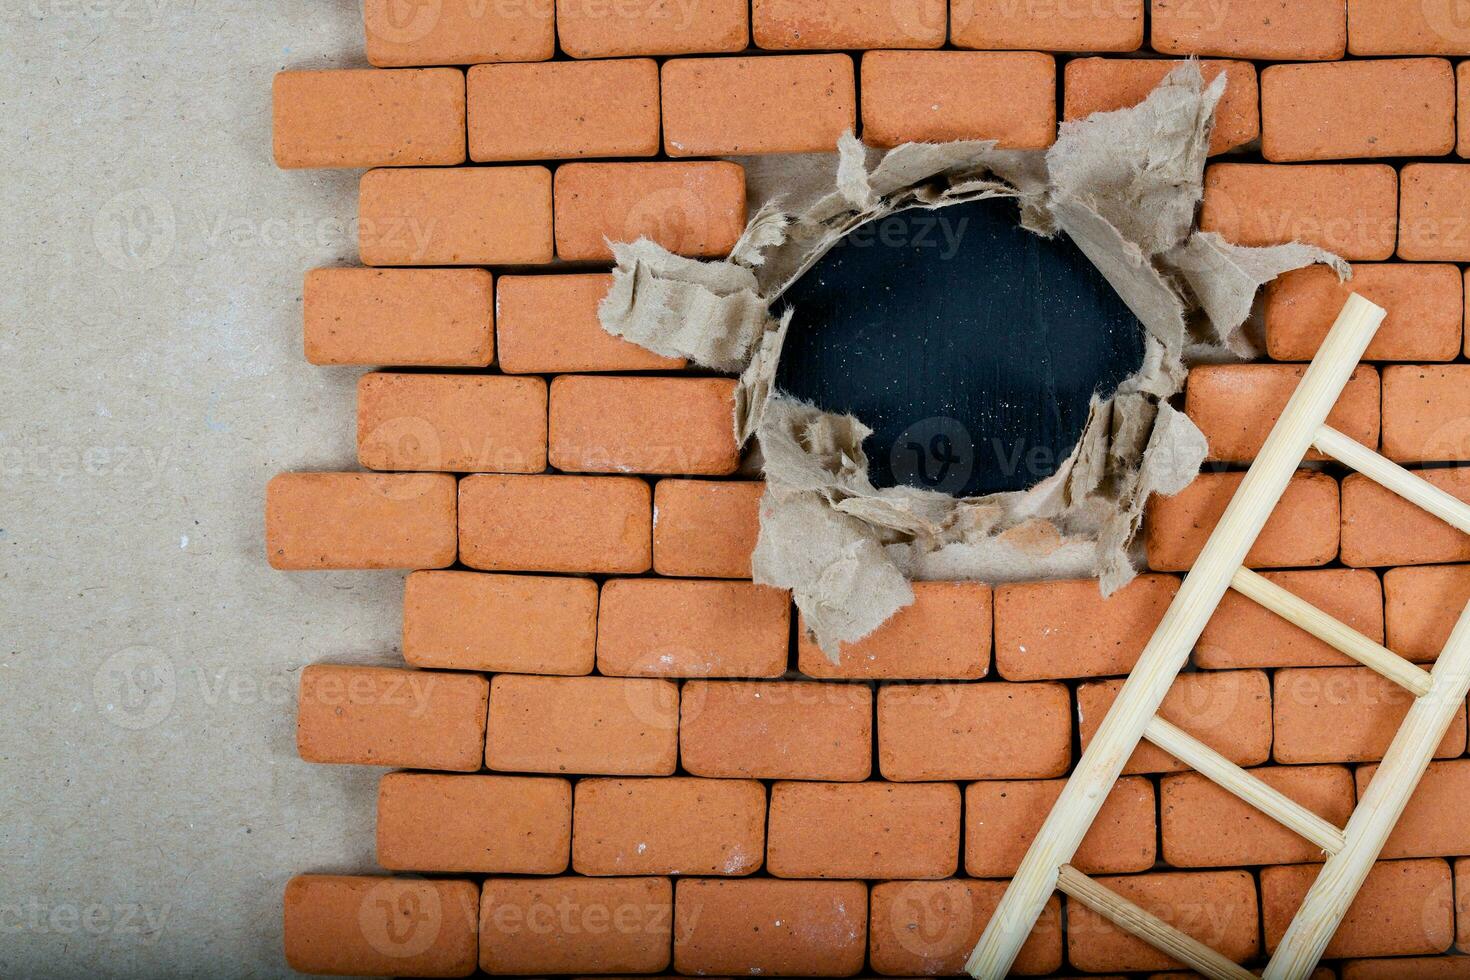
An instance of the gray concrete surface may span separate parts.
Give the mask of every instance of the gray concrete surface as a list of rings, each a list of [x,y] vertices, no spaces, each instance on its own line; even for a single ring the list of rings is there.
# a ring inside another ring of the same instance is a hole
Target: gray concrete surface
[[[270,160],[270,80],[280,67],[362,65],[357,0],[7,0],[0,12],[0,402],[0,977],[260,977],[288,975],[280,954],[279,892],[293,872],[372,870],[374,771],[305,765],[294,756],[296,671],[308,662],[396,660],[400,577],[390,574],[287,575],[267,568],[262,541],[263,484],[278,469],[353,465],[353,371],[309,367],[300,355],[300,288],[305,268],[354,260],[355,173],[279,172]]]

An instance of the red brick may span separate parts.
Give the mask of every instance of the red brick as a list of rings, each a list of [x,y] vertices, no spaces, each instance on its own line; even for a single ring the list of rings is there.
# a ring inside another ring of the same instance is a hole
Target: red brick
[[[1342,964],[1341,980],[1470,980],[1470,956],[1437,956],[1420,958],[1406,957],[1352,960]]]
[[[749,16],[747,0],[694,0],[682,3],[617,4],[601,0],[556,0],[556,25],[562,51],[574,58],[623,57],[634,55],[662,55],[741,51],[747,47],[749,36]]]
[[[1346,666],[1355,662],[1282,617],[1237,592],[1228,590],[1196,645],[1192,663],[1204,669],[1305,666]],[[1264,573],[1265,578],[1308,602],[1378,643],[1384,641],[1383,592],[1375,572],[1353,569],[1318,569]]]
[[[594,666],[599,586],[590,579],[556,576],[508,575],[455,571],[415,571],[407,577],[404,590],[403,651],[405,661],[420,667],[541,674],[589,674]]]
[[[1342,562],[1354,566],[1407,565],[1470,560],[1470,537],[1360,474],[1350,474],[1342,483]],[[1459,499],[1470,502],[1470,466],[1423,470],[1416,474]]]
[[[573,163],[558,167],[555,179],[556,251],[559,258],[570,261],[609,261],[612,255],[608,242],[631,242],[645,236],[677,254],[699,257],[725,256],[743,232],[746,220],[744,171],[738,164],[722,161],[677,162],[661,161],[642,163]]]
[[[1151,45],[1158,52],[1179,55],[1198,54],[1268,60],[1335,60],[1344,56],[1347,34],[1344,0],[1235,0],[1224,7],[1192,0],[1151,0]]]
[[[1029,781],[982,781],[966,786],[965,872],[975,877],[1008,877],[1014,874],[1064,786],[1064,779]],[[1087,874],[1136,872],[1150,869],[1156,860],[1155,794],[1152,783],[1143,777],[1123,777],[1114,785],[1070,863]]]
[[[720,578],[749,578],[751,574],[751,555],[759,533],[759,506],[765,487],[764,482],[663,479],[656,486],[654,496],[653,567],[660,575]]]
[[[1396,365],[1383,369],[1383,453],[1399,462],[1452,461],[1470,459],[1470,391],[1470,365]]]
[[[1456,944],[1462,949],[1470,946],[1470,860],[1461,859],[1453,862],[1454,887],[1456,898],[1455,910],[1456,922]]]
[[[955,874],[958,863],[961,815],[961,795],[954,783],[825,783],[777,782],[771,789],[767,870],[778,878],[942,878]]]
[[[383,67],[406,65],[458,65],[505,61],[537,61],[551,58],[556,50],[552,3],[499,4],[472,0],[438,0],[406,9],[393,0],[365,0],[363,7],[367,58],[372,65]]]
[[[947,0],[753,0],[751,15],[755,44],[760,48],[782,50],[828,50],[890,48],[939,48],[945,43],[947,23]]]
[[[359,252],[365,265],[481,265],[546,263],[552,259],[552,211],[551,174],[544,166],[372,170],[362,175],[359,192]]]
[[[878,699],[879,767],[885,779],[900,781],[954,779],[1044,778],[1063,774],[1071,759],[1070,699],[1066,687],[1054,683],[1020,684],[992,683],[891,685],[882,687]]]
[[[305,357],[310,363],[321,365],[374,365],[482,367],[490,363],[494,355],[492,275],[484,269],[404,269],[320,268],[306,274],[303,297]]]
[[[1148,58],[1125,59],[1093,57],[1069,60],[1065,67],[1063,115],[1068,120],[1084,118],[1096,112],[1121,109],[1141,103],[1165,76],[1180,65],[1183,61]],[[1227,76],[1226,89],[1216,108],[1209,153],[1218,153],[1256,140],[1260,135],[1259,93],[1256,69],[1250,62],[1209,59],[1198,62],[1204,81],[1211,82],[1222,72]]]
[[[740,464],[740,449],[734,434],[734,380],[722,378],[660,378],[561,375],[551,384],[549,453],[552,465],[565,472],[628,472],[721,475],[733,473]]]
[[[1470,565],[1441,565],[1388,569],[1383,578],[1388,647],[1400,655],[1416,662],[1434,661],[1448,639],[1452,629],[1470,599]]]
[[[1072,6],[1039,0],[1018,3],[1007,0],[952,0],[951,40],[957,47],[987,49],[1036,49],[1058,51],[1134,51],[1142,46],[1144,38],[1144,0],[1115,0],[1109,3]]]
[[[576,872],[588,875],[663,874],[746,875],[759,869],[764,855],[767,807],[765,786],[756,781],[671,777],[651,779],[583,779],[577,784],[572,859]]]
[[[370,69],[278,72],[273,82],[273,145],[276,164],[283,168],[451,165],[465,161],[465,75],[456,68],[434,68],[408,71],[379,71]]]
[[[525,476],[480,475],[461,480],[460,534],[462,562],[473,568],[508,571],[591,572],[634,574],[649,570],[651,563],[651,492],[647,483],[631,477]]]
[[[496,292],[497,336],[500,369],[509,374],[577,372],[665,370],[685,367],[685,359],[660,356],[603,330],[598,317],[598,306],[613,281],[608,273],[534,276],[504,276],[499,279]]]
[[[1470,54],[1470,29],[1456,0],[1420,0],[1406,4],[1398,0],[1347,0],[1349,51],[1356,55],[1430,54]]]
[[[1428,766],[1406,808],[1399,817],[1381,853],[1382,858],[1455,856],[1470,853],[1470,823],[1464,819],[1464,808],[1470,797],[1470,758],[1433,762]],[[1378,767],[1374,764],[1357,768],[1356,780],[1359,799],[1365,792]]]
[[[314,664],[301,671],[296,739],[299,757],[310,762],[407,767],[420,769],[478,771],[483,753],[488,682],[478,675],[339,665]]]
[[[1173,866],[1190,868],[1314,862],[1322,860],[1322,849],[1206,778],[1193,772],[1163,777],[1161,784],[1161,818],[1164,861]],[[1344,826],[1354,807],[1355,798],[1352,773],[1344,766],[1267,766],[1251,770],[1251,774],[1337,827]]]
[[[1252,958],[1260,949],[1255,883],[1248,871],[1158,873],[1097,879],[1099,883],[1236,962]],[[1181,965],[1140,939],[1103,920],[1100,916],[1071,899],[1066,902],[1068,927],[1067,950],[1071,966],[1087,971],[1167,969]]]
[[[567,869],[571,843],[572,784],[562,779],[396,772],[385,775],[379,783],[377,814],[377,863],[390,870],[434,872],[460,871],[529,874],[555,874]]]
[[[470,159],[477,161],[506,161],[618,156],[651,156],[659,152],[659,70],[652,58],[599,61],[475,65],[467,74],[468,140]]]
[[[861,66],[863,140],[870,145],[889,148],[906,142],[939,142],[969,139],[995,139],[1003,149],[1039,149],[1051,145],[1056,135],[1056,70],[1053,56],[1036,52],[874,51],[864,53]]]
[[[1186,412],[1209,441],[1209,460],[1244,462],[1253,460],[1306,372],[1305,366],[1278,364],[1207,364],[1190,368],[1186,394]],[[1370,448],[1377,447],[1379,435],[1379,375],[1373,367],[1361,365],[1354,370],[1327,420],[1329,425]],[[1327,458],[1313,449],[1304,458],[1315,460]]]
[[[1179,586],[1174,576],[1144,574],[1105,599],[1096,580],[1091,579],[998,585],[995,598],[995,637],[997,669],[1006,680],[1025,681],[1126,674],[1153,633]]]
[[[1275,360],[1304,361],[1312,359],[1350,293],[1356,292],[1384,308],[1388,314],[1364,354],[1365,361],[1440,361],[1453,359],[1460,349],[1463,313],[1463,291],[1460,270],[1449,264],[1357,264],[1351,279],[1343,283],[1329,267],[1316,265],[1286,273],[1266,286],[1265,319],[1268,352]]]
[[[1455,146],[1455,77],[1449,62],[1438,58],[1407,59],[1267,66],[1260,80],[1263,127],[1262,156],[1277,162],[1444,155]]]
[[[1457,93],[1456,112],[1458,135],[1456,153],[1461,157],[1470,157],[1470,69],[1462,61],[1456,68],[1456,85]]]
[[[1397,234],[1398,180],[1393,168],[1384,164],[1317,164],[1292,166],[1273,164],[1224,163],[1208,166],[1205,176],[1205,195],[1199,222],[1200,230],[1214,231],[1238,245],[1261,246],[1299,241],[1328,249],[1351,261],[1388,259],[1394,252]]]
[[[479,886],[474,881],[426,880],[372,876],[300,875],[289,880],[284,893],[284,943],[286,964],[294,971],[313,974],[444,977],[468,976],[475,972]]]
[[[1270,757],[1272,730],[1270,683],[1265,672],[1243,670],[1180,674],[1162,703],[1158,714],[1240,766],[1258,765]],[[1102,722],[1124,682],[1118,679],[1084,683],[1076,689],[1081,743],[1084,751]],[[1124,766],[1123,773],[1168,772],[1188,768],[1162,750],[1143,742]]]
[[[667,878],[602,878],[566,877],[546,879],[489,879],[484,883],[479,926],[480,968],[489,974],[654,973],[668,968],[672,935],[672,886]]]
[[[1397,257],[1413,261],[1470,261],[1470,198],[1470,164],[1408,164],[1402,169]]]
[[[748,582],[643,578],[607,580],[602,590],[597,641],[598,670],[605,675],[683,677],[779,677],[785,672],[790,629],[790,598],[788,592]]]
[[[1245,564],[1254,568],[1323,565],[1337,556],[1340,513],[1337,482],[1325,474],[1303,470],[1293,476],[1275,510],[1246,556]],[[1157,571],[1183,571],[1191,567],[1243,478],[1242,472],[1203,473],[1175,497],[1152,497],[1144,533],[1149,567]]]
[[[723,681],[689,681],[683,687],[680,726],[680,755],[683,768],[693,775],[716,777],[856,781],[866,779],[871,771],[873,694],[867,686],[796,681],[743,682]]]
[[[491,681],[486,762],[490,770],[615,775],[671,775],[677,758],[679,687],[665,680],[592,677],[547,677],[500,674]]]
[[[501,376],[374,372],[363,376],[358,383],[357,433],[359,463],[367,469],[472,472],[476,471],[534,473],[546,469],[546,433],[547,388],[541,378],[507,378]]]
[[[803,626],[798,634],[799,668],[803,673],[813,677],[864,679],[977,679],[988,673],[991,643],[991,588],[976,582],[914,582],[914,600],[861,641],[841,646],[837,665],[828,660]]]
[[[859,881],[784,881],[768,879],[684,879],[676,883],[674,969],[682,975],[757,974],[805,976],[844,976],[857,973],[863,966],[867,944],[867,886]]]
[[[454,563],[456,555],[455,478],[448,474],[389,474],[302,472],[278,474],[266,487],[265,539],[268,558],[273,568],[293,570],[413,568],[438,568]]]
[[[1380,760],[1414,700],[1409,692],[1365,667],[1285,669],[1276,672],[1274,680],[1274,761],[1281,763],[1355,762]],[[1461,708],[1435,754],[1437,758],[1462,755],[1466,742],[1465,712]]]
[[[872,890],[870,924],[871,964],[875,972],[885,975],[908,976],[956,975],[963,972],[963,966],[1000,901],[1006,883],[952,879],[940,881],[892,881],[875,884]],[[1011,973],[1018,975],[1049,974],[1061,965],[1060,901],[1052,896],[1018,954]]]
[[[842,132],[856,128],[856,96],[852,58],[845,54],[676,59],[665,62],[662,69],[664,152],[673,157],[831,151]]]
[[[1434,953],[1444,952],[1451,945],[1454,930],[1450,868],[1443,860],[1380,862],[1372,868],[1325,950],[1326,958]],[[1264,868],[1261,872],[1261,906],[1268,951],[1273,951],[1320,869],[1321,865],[1295,865]]]

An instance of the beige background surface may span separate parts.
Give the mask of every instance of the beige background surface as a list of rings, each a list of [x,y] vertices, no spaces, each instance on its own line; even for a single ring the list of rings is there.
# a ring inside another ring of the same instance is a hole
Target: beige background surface
[[[0,8],[0,253],[6,280],[0,291],[0,977],[287,975],[280,951],[279,892],[297,870],[372,870],[374,770],[309,766],[294,757],[296,671],[312,660],[373,661],[396,659],[400,578],[393,574],[288,575],[267,568],[262,543],[263,484],[278,469],[353,465],[353,371],[309,367],[300,353],[299,298],[305,268],[354,259],[355,173],[279,172],[270,160],[270,80],[280,67],[362,65],[357,0],[7,0]]]

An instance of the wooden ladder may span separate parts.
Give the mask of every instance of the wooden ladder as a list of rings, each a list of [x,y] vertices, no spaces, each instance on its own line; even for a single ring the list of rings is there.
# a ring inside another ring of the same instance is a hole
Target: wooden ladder
[[[1470,603],[1461,614],[1431,673],[1425,671],[1243,566],[1244,560],[1305,454],[1314,447],[1462,531],[1470,534],[1470,506],[1324,424],[1325,420],[1386,313],[1357,294],[1351,295],[1254,461],[1035,838],[966,965],[969,974],[989,980],[1003,979],[1054,890],[1058,890],[1208,977],[1252,980],[1253,974],[1077,871],[1068,864],[1140,740],[1144,738],[1322,848],[1328,857],[1265,969],[1264,980],[1302,980],[1314,969],[1470,689]],[[1230,587],[1410,691],[1416,698],[1345,829],[1337,828],[1158,716],[1158,709],[1224,594]]]

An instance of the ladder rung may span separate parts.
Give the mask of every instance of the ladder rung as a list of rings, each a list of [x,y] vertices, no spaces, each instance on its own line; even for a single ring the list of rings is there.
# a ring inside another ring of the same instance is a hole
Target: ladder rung
[[[1232,588],[1355,660],[1419,696],[1428,692],[1432,682],[1430,674],[1292,593],[1251,570],[1240,567],[1231,579]]]
[[[1083,874],[1068,864],[1060,868],[1057,886],[1059,890],[1126,931],[1187,965],[1199,973],[1214,980],[1256,980],[1254,974]]]
[[[1470,533],[1470,506],[1401,466],[1326,425],[1321,425],[1313,437],[1314,447],[1465,533]]]
[[[1147,725],[1144,735],[1146,739],[1239,798],[1320,847],[1328,854],[1335,854],[1346,845],[1343,832],[1324,819],[1297,803],[1175,726],[1159,717],[1154,717]]]

